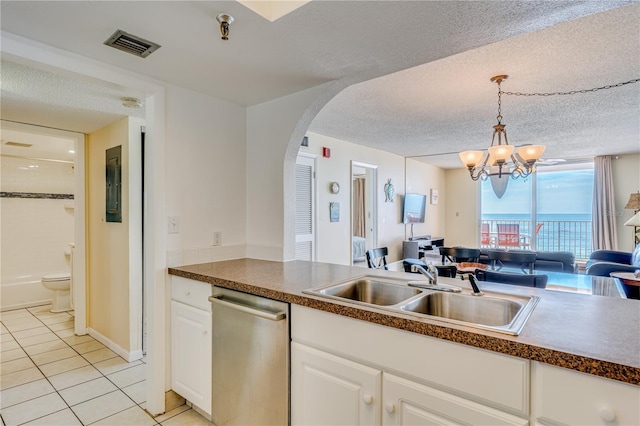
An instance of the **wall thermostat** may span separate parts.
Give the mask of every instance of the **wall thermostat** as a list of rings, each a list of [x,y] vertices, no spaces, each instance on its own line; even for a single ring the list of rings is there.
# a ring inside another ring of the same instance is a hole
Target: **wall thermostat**
[[[333,182],[331,183],[330,184],[330,189],[331,193],[336,194],[338,194],[340,190],[340,186],[338,182]]]

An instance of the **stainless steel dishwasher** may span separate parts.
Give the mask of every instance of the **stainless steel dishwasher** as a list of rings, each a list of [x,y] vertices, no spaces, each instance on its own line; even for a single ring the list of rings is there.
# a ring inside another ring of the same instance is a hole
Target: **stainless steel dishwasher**
[[[252,425],[287,426],[289,419],[289,304],[235,291],[214,287],[213,294],[209,299],[212,303],[213,321],[212,346],[212,421],[216,426],[235,425],[247,426]]]

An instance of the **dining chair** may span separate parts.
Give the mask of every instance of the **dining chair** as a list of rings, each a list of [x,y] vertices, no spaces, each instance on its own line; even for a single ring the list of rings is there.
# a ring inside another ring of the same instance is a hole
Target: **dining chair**
[[[483,281],[506,284],[523,286],[541,288],[545,288],[548,280],[548,275],[539,275],[523,274],[502,272],[478,269],[476,269],[474,274],[479,281]]]
[[[368,267],[372,269],[383,269],[388,270],[387,262],[386,257],[388,254],[388,247],[382,247],[380,248],[371,249],[366,251],[366,255]]]
[[[480,249],[476,249],[461,247],[439,247],[443,265],[447,260],[451,262],[457,263],[462,262],[479,262],[480,254],[481,254]]]
[[[497,247],[520,247],[520,241],[519,224],[496,224],[497,228]]]
[[[495,271],[500,271],[507,264],[516,264],[524,273],[533,274],[534,272],[534,267],[537,257],[536,252],[524,251],[514,251],[492,250],[487,250],[486,253],[491,265],[491,269]]]

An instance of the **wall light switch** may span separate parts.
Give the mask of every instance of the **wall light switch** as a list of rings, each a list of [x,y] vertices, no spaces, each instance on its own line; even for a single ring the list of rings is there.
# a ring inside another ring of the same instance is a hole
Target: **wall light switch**
[[[215,233],[214,231],[213,242],[213,246],[221,246],[222,242],[222,234],[220,231],[216,231]]]
[[[179,217],[173,216],[169,216],[168,219],[168,233],[171,234],[175,234],[179,233]]]

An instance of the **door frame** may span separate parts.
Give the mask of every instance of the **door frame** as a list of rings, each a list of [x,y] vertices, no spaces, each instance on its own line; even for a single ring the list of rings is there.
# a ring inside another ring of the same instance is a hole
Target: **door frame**
[[[377,177],[378,165],[351,160],[350,165],[350,222],[349,226],[350,232],[350,236],[349,241],[351,245],[349,251],[350,265],[353,265],[353,249],[352,251],[354,229],[353,222],[353,216],[354,206],[353,197],[354,193],[353,188],[353,182],[354,170],[357,168],[364,168],[370,170],[371,174],[371,179],[367,179],[365,192],[370,196],[370,202],[366,204],[371,207],[371,214],[370,223],[371,227],[367,226],[367,241],[369,241],[369,232],[371,232],[370,239],[372,248],[377,247],[378,241],[378,209],[377,190],[376,192],[378,176]]]

